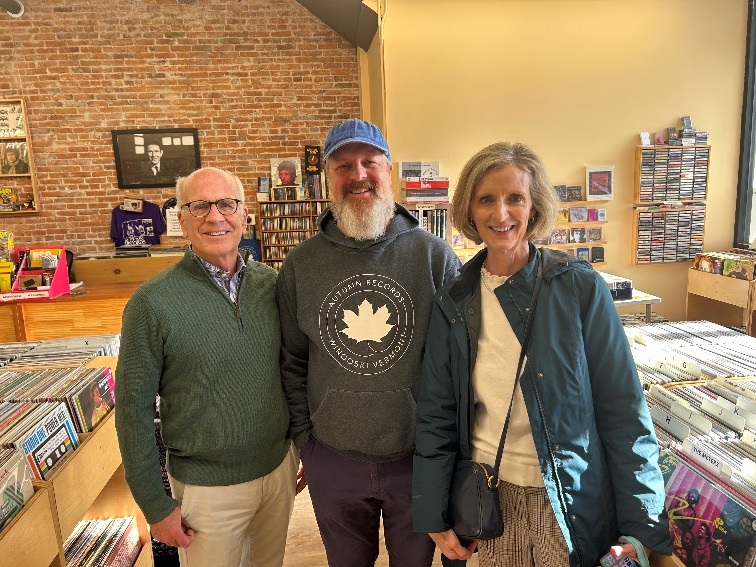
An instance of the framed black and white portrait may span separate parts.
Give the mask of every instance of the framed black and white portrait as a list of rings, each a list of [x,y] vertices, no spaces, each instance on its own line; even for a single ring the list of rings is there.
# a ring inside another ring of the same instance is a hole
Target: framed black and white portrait
[[[199,148],[198,132],[197,128],[172,128],[170,129],[152,129],[112,130],[112,136],[118,184],[120,189],[175,187],[177,177],[184,176],[201,167]]]

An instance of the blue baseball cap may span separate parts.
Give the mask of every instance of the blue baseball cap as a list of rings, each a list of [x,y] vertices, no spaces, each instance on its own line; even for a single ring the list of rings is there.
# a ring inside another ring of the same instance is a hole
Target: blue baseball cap
[[[334,151],[343,146],[350,143],[364,143],[372,146],[378,149],[385,154],[390,162],[390,155],[388,145],[380,129],[374,124],[357,119],[350,119],[342,123],[333,126],[328,133],[325,141],[324,150],[324,160],[327,160]]]

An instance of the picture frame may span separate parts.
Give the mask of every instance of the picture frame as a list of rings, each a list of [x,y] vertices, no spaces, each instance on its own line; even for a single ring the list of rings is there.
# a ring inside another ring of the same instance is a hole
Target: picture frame
[[[614,165],[601,165],[597,166],[586,166],[586,201],[599,200],[613,200],[613,194]]]
[[[5,143],[0,143],[0,176],[30,175],[30,161],[27,142],[23,141],[13,141]],[[8,158],[9,154],[10,156],[11,162]]]
[[[198,132],[197,128],[158,128],[154,129],[111,130],[118,185],[120,189],[175,187],[177,177],[184,176],[201,167]]]
[[[299,186],[303,185],[302,165],[299,157],[277,157],[275,158],[270,158],[270,186],[272,190],[278,187]],[[285,179],[280,176],[284,173],[289,173]],[[295,173],[294,178],[291,180],[291,173]]]

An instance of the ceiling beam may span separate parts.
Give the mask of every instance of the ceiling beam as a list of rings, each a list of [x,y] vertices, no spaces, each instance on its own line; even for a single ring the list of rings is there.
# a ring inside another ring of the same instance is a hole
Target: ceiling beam
[[[360,0],[297,0],[298,2],[353,45],[367,51],[370,46],[378,28],[378,15],[375,10],[365,4]]]

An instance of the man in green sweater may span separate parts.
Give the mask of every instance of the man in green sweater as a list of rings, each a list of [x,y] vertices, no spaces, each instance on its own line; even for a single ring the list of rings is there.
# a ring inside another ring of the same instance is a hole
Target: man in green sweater
[[[287,530],[295,493],[297,460],[287,435],[289,415],[282,389],[279,368],[280,329],[275,298],[276,271],[258,262],[243,263],[238,248],[248,215],[240,179],[217,168],[202,168],[177,181],[177,201],[182,232],[192,245],[181,261],[139,286],[124,310],[116,383],[116,426],[127,482],[156,539],[179,548],[181,565],[225,567],[282,565]],[[155,399],[159,394],[162,436],[167,450],[167,466],[174,498],[165,495],[154,431]]]

